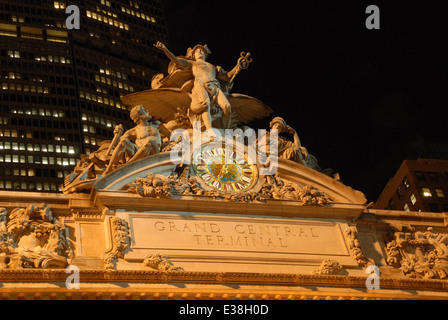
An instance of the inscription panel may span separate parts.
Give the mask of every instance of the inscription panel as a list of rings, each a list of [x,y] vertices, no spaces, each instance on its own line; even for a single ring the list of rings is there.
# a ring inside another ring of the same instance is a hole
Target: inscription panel
[[[240,218],[217,216],[192,215],[188,216],[167,214],[129,214],[129,224],[131,228],[131,249],[149,249],[162,251],[166,249],[229,251],[264,252],[333,255],[347,255],[348,253],[339,223],[319,221],[284,219]]]

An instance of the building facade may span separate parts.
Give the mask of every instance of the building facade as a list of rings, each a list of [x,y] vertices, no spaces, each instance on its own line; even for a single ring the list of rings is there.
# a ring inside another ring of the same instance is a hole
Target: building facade
[[[390,179],[377,201],[374,207],[379,209],[413,211],[442,212],[448,212],[448,160],[420,158],[416,160],[404,160],[394,177]]]
[[[198,178],[205,191],[201,194],[193,186],[187,187],[176,178],[173,184],[169,180],[175,168],[169,161],[169,151],[129,164],[97,181],[90,193],[65,194],[7,191],[0,191],[0,224],[2,240],[0,244],[0,298],[6,300],[142,300],[146,299],[181,300],[287,300],[448,299],[447,216],[443,213],[380,210],[368,208],[362,194],[323,174],[289,160],[280,159],[277,180],[284,182],[286,187],[278,194],[268,191],[272,185],[256,183],[243,196],[239,192],[230,197],[205,184]],[[160,197],[152,194],[149,181],[155,178],[162,182]],[[165,311],[174,315],[178,310]]]
[[[0,2],[0,54],[1,76],[0,117],[0,190],[22,190],[52,192],[59,192],[65,176],[71,172],[82,154],[88,154],[97,149],[103,141],[113,139],[115,126],[119,123],[127,127],[133,126],[127,108],[119,98],[131,92],[149,89],[152,76],[160,70],[165,61],[160,52],[152,46],[157,40],[168,41],[162,8],[160,1],[98,1],[82,0],[74,2],[80,9],[80,29],[66,29],[65,22],[69,15],[64,11],[71,2],[42,0],[21,0],[13,2]]]
[[[180,108],[171,108],[170,103],[189,98],[186,92],[156,84],[159,88],[129,95],[122,100],[143,102],[132,108],[138,130],[148,141],[137,150],[147,150],[145,156],[136,158],[132,155],[121,157],[126,147],[139,142],[123,132],[126,143],[110,144],[110,151],[96,150],[87,158],[80,160],[64,185],[64,193],[0,191],[0,298],[6,300],[119,300],[174,299],[181,300],[228,299],[237,300],[448,299],[448,218],[446,213],[372,209],[362,192],[353,189],[321,170],[312,156],[298,142],[295,131],[280,117],[274,117],[269,126],[295,133],[294,142],[280,137],[277,142],[282,146],[275,154],[269,141],[268,162],[250,161],[251,138],[227,145],[228,137],[194,135],[191,123]],[[235,111],[234,118],[242,125],[261,114],[268,115],[273,111],[255,98],[238,94],[228,96]],[[181,139],[160,146],[161,123],[148,120],[148,112],[165,114],[164,128],[183,129]],[[182,146],[191,147],[191,159],[179,155]],[[219,133],[221,113],[217,112],[214,124]],[[165,314],[178,315],[179,311],[170,307]],[[239,107],[253,112],[238,114]],[[184,86],[170,78],[166,83]],[[189,81],[182,72],[182,81]],[[274,172],[266,169],[273,164]]]

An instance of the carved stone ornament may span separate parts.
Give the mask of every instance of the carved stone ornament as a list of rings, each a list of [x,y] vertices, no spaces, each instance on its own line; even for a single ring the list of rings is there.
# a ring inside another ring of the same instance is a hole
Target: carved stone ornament
[[[181,267],[177,267],[172,264],[163,254],[149,254],[145,259],[142,264],[142,266],[146,267],[150,267],[157,270],[166,272],[179,271],[183,271],[185,270]]]
[[[111,251],[106,253],[105,257],[103,260],[105,269],[110,270],[115,269],[117,260],[120,258],[124,258],[124,252],[128,249],[127,234],[127,226],[125,221],[117,217],[111,217],[110,221],[112,232],[113,242],[113,246]]]
[[[59,219],[54,217],[49,207],[44,204],[37,206],[31,205],[25,208],[15,208],[9,214],[5,208],[0,208],[0,269],[8,268],[12,269],[33,268],[64,268],[69,264],[68,261],[73,255],[72,247],[67,237],[64,224]]]
[[[333,275],[338,273],[342,270],[342,266],[336,261],[334,260],[330,260],[326,259],[328,260],[323,260],[322,264],[315,270],[314,269],[313,274],[326,275]]]
[[[122,187],[129,192],[137,194],[143,197],[162,198],[170,198],[176,195],[189,195],[210,196],[218,199],[234,202],[256,202],[263,203],[270,199],[298,201],[302,206],[323,206],[333,202],[331,198],[314,187],[309,185],[302,186],[294,183],[286,183],[280,178],[270,176],[266,178],[259,192],[225,192],[218,190],[205,190],[197,180],[197,177],[187,177],[184,175],[179,176],[175,173],[167,177],[162,175],[149,173],[146,178],[138,178],[133,182]]]
[[[393,234],[393,240],[388,243],[386,247],[387,253],[387,263],[392,266],[401,269],[404,274],[412,278],[420,278],[431,279],[435,278],[444,279],[448,279],[448,234],[433,232],[432,228],[428,227],[426,232],[416,231],[412,229],[404,231],[398,231]]]
[[[366,266],[368,261],[367,260],[364,255],[361,249],[360,243],[357,237],[357,232],[356,227],[349,227],[345,229],[344,234],[346,238],[351,256],[355,259],[359,266],[363,266],[364,267]]]

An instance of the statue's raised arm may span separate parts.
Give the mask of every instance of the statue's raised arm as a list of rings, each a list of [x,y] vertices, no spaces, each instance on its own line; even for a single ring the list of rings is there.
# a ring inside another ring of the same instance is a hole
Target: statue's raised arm
[[[159,49],[163,51],[169,59],[179,67],[182,68],[186,68],[190,66],[190,62],[188,60],[178,57],[175,56],[162,42],[158,41],[154,46]]]

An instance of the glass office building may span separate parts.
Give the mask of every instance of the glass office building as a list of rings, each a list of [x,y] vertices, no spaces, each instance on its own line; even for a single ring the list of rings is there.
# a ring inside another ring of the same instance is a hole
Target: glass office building
[[[169,42],[160,1],[90,0],[80,0],[75,2],[40,0],[18,0],[13,2],[0,2],[0,64],[1,68],[0,123],[0,190],[59,192],[65,176],[70,173],[82,154],[88,154],[97,149],[102,141],[112,139],[115,126],[122,123],[126,129],[133,126],[127,107],[122,104],[120,97],[133,92],[149,89],[152,76],[161,71],[166,62],[164,54],[152,46],[157,40]],[[80,29],[68,29],[65,24],[71,13],[66,13],[66,7],[74,3],[80,10]]]

